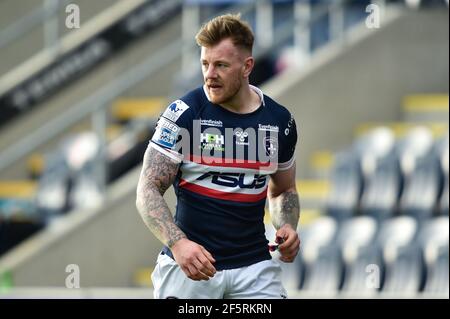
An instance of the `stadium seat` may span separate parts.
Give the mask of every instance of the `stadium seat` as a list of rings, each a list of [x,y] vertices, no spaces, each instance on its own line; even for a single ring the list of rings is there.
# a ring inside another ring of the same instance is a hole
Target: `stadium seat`
[[[423,126],[419,126],[412,129],[402,138],[398,141],[396,149],[399,157],[401,166],[402,172],[406,177],[413,172],[415,167],[415,161],[419,158],[426,156],[431,150],[433,146],[433,135],[430,129]]]
[[[336,220],[328,216],[322,216],[306,227],[301,232],[302,243],[301,254],[304,267],[304,273],[301,290],[306,292],[314,296],[333,295],[337,293],[339,286],[343,269],[341,259],[340,253],[335,244],[334,245],[338,227]]]
[[[443,138],[438,140],[432,145],[428,145],[428,140],[425,144],[424,150],[429,152],[418,153],[412,160],[412,165],[411,172],[405,178],[404,190],[400,202],[400,209],[402,213],[414,216],[420,220],[424,220],[432,216],[438,204],[443,188],[445,176],[445,165],[443,162],[448,154],[448,138]],[[420,144],[420,139],[416,142]]]
[[[444,188],[442,193],[440,202],[439,204],[439,208],[440,214],[449,216],[449,177],[447,172],[447,176],[445,178],[445,183]]]
[[[383,198],[378,197],[379,186],[377,181],[380,177],[375,174],[379,165],[393,152],[395,141],[394,135],[392,131],[385,127],[377,127],[360,136],[352,145],[351,150],[337,155],[332,176],[332,195],[330,198],[329,213],[340,220],[350,217],[356,214],[360,208],[361,200],[366,188],[365,184],[368,184],[371,189],[366,196],[365,203],[370,206],[373,196],[383,204]],[[389,186],[395,188],[397,184],[394,165],[389,173],[392,180]],[[390,194],[395,194],[395,189],[381,189],[387,194],[380,197],[386,196],[389,201]],[[386,166],[381,171],[382,178],[385,178]]]
[[[376,250],[370,249],[377,233],[377,222],[374,218],[367,216],[361,216],[352,218],[341,225],[337,240],[342,256],[345,268],[341,286],[341,292],[353,296],[370,296],[377,292],[373,287],[367,285],[368,269],[368,265],[379,265],[379,261]]]
[[[447,241],[447,245],[442,246],[438,248],[437,254],[432,258],[428,258],[431,260],[426,260],[427,266],[426,284],[423,291],[427,296],[446,297],[448,298],[449,294],[449,247]]]
[[[327,210],[329,215],[339,220],[344,220],[355,215],[358,208],[360,197],[362,190],[362,182],[363,182],[360,162],[357,155],[353,152],[347,150],[346,152],[337,153],[331,177],[331,190],[327,204]]]
[[[355,147],[360,155],[361,161],[361,165],[364,177],[364,185],[363,194],[361,198],[361,213],[370,215],[380,220],[392,216],[394,211],[399,194],[401,180],[399,171],[398,162],[395,156],[395,137],[393,131],[386,127],[382,126],[373,129],[358,139],[355,143]]]
[[[360,136],[354,143],[353,147],[356,153],[361,157],[362,161],[367,161],[367,157],[370,162],[365,165],[363,164],[364,168],[368,170],[366,173],[370,173],[370,169],[375,163],[374,161],[379,158],[382,158],[386,156],[393,150],[395,142],[395,137],[393,132],[390,128],[383,126],[373,128],[366,133]]]
[[[385,269],[384,274],[384,280],[382,286],[382,292],[388,296],[403,294],[402,295],[412,296],[416,295],[420,288],[422,280],[423,268],[423,262],[421,256],[420,248],[415,239],[417,233],[418,225],[417,221],[411,216],[401,216],[384,222],[380,230],[378,241],[383,253],[383,260]]]
[[[438,205],[438,213],[442,215],[449,215],[449,135],[447,134],[445,138],[442,139],[440,146],[440,164],[442,171],[442,177],[443,181],[442,190],[440,198]]]
[[[342,277],[343,267],[340,252],[334,247],[328,246],[320,249],[316,258],[311,264],[307,264],[305,271],[305,279],[301,288],[305,292],[312,296],[318,297],[325,296],[335,296],[338,292]]]
[[[449,216],[442,216],[440,217],[431,219],[424,225],[420,232],[418,240],[420,246],[423,252],[423,255],[426,266],[426,283],[424,289],[424,293],[435,294],[441,295],[446,294],[448,299],[449,289],[449,266],[448,262],[449,234]]]
[[[367,177],[363,195],[361,201],[361,210],[362,214],[375,217],[377,220],[381,221],[390,217],[394,216],[401,190],[402,183],[402,179],[399,162],[397,157],[393,152],[390,155],[378,160],[374,173]]]
[[[414,216],[419,220],[424,220],[431,217],[439,196],[441,178],[439,160],[432,152],[430,155],[416,160],[415,169],[406,179],[403,193],[400,202],[400,209],[403,214]]]

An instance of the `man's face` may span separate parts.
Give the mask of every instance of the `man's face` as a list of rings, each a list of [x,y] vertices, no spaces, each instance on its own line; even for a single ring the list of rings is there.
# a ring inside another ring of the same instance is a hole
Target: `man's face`
[[[213,47],[201,47],[201,57],[202,71],[205,83],[211,102],[218,104],[224,104],[232,100],[239,91],[247,74],[245,64],[246,59],[250,56],[235,46],[230,39],[225,39]]]

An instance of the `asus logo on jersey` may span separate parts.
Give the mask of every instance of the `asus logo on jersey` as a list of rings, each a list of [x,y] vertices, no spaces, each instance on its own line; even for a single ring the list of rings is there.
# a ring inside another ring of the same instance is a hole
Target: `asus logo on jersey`
[[[245,183],[245,179],[246,173],[230,173],[224,172],[226,173],[214,172],[209,172],[204,174],[197,178],[197,180],[203,180],[212,176],[211,181],[214,184],[227,187],[238,187],[244,189],[256,189],[263,188],[266,184],[266,175],[254,174],[253,179],[250,183]]]

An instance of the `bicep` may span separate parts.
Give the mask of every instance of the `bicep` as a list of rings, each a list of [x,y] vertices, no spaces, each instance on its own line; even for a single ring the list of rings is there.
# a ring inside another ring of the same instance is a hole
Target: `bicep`
[[[296,173],[295,162],[290,168],[286,170],[278,171],[270,176],[270,179],[268,189],[268,194],[269,198],[278,196],[283,193],[287,191],[292,191],[296,192]]]
[[[137,190],[150,187],[155,188],[162,194],[172,185],[177,175],[180,163],[159,151],[149,143],[146,151],[144,155],[143,164]]]

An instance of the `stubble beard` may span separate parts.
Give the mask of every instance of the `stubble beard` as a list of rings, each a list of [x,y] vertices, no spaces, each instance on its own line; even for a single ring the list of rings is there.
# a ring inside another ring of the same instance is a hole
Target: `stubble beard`
[[[228,90],[230,93],[225,92],[225,96],[218,96],[220,97],[210,95],[210,100],[215,104],[226,104],[234,99],[234,98],[238,93],[240,91],[241,85],[241,80],[237,79],[231,84],[230,85],[230,89]]]

